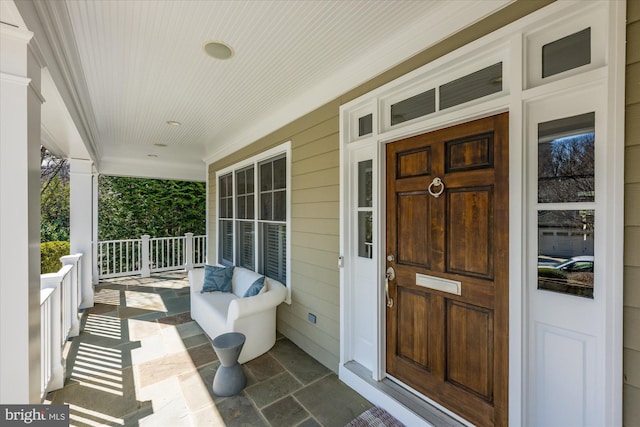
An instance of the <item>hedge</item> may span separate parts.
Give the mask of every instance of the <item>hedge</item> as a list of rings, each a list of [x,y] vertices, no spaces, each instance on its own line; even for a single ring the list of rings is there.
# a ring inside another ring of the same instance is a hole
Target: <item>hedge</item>
[[[70,243],[67,241],[54,241],[50,242],[41,242],[41,274],[58,272],[62,266],[60,260],[61,257],[70,254]]]

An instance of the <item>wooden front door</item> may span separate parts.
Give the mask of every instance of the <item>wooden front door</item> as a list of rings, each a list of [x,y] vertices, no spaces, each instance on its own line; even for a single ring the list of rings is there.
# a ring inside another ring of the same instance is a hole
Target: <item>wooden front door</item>
[[[388,281],[386,366],[388,374],[477,425],[507,425],[508,389],[508,113],[498,115],[388,144],[386,149],[387,197],[387,266],[393,269],[395,277]]]

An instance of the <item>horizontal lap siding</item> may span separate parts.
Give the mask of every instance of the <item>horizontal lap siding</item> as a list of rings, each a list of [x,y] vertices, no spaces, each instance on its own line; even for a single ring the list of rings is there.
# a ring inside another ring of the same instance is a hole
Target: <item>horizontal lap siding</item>
[[[312,356],[334,371],[338,370],[339,356],[339,271],[337,264],[339,253],[339,106],[414,70],[472,41],[549,4],[553,0],[520,0],[424,51],[343,95],[301,118],[223,159],[209,166],[209,243],[211,262],[215,261],[216,242],[215,235],[216,214],[215,209],[216,192],[215,171],[231,165],[289,140],[292,144],[291,219],[291,277],[292,305],[283,304],[278,308],[277,329]],[[307,321],[308,312],[316,315],[316,325]]]
[[[283,304],[278,308],[277,329],[304,350],[332,370],[337,371],[339,359],[339,271],[337,265],[339,244],[339,103],[334,101],[232,155],[222,161],[209,165],[209,199],[211,235],[215,232],[215,208],[216,192],[215,171],[223,168],[287,141],[291,140],[291,222],[291,304]],[[316,315],[316,324],[308,322],[308,313]],[[217,241],[213,237],[209,242],[214,249]]]
[[[640,354],[640,166],[640,1],[630,0],[627,3],[627,45],[625,134],[625,229],[624,282],[624,312],[623,316],[624,332],[624,387],[623,410],[625,427],[640,426]]]

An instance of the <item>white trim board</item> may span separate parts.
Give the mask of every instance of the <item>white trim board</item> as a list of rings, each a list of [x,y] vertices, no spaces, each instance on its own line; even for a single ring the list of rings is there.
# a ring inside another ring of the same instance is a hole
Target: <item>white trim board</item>
[[[536,419],[530,415],[544,404],[533,399],[531,387],[536,387],[535,377],[543,374],[535,370],[535,329],[531,320],[532,310],[545,310],[532,304],[530,296],[545,292],[537,290],[537,268],[534,262],[537,246],[531,224],[537,224],[536,208],[531,177],[537,169],[527,146],[537,143],[536,133],[531,130],[538,123],[529,123],[529,106],[585,90],[596,102],[597,123],[596,174],[597,214],[596,237],[602,246],[597,253],[595,314],[599,325],[593,332],[599,334],[593,345],[596,370],[605,372],[594,381],[596,394],[578,405],[577,411],[589,411],[590,422],[603,425],[620,425],[622,421],[621,399],[622,379],[622,239],[624,144],[624,30],[625,2],[593,2],[565,1],[552,4],[440,58],[342,106],[340,110],[341,187],[341,254],[345,261],[341,274],[341,348],[340,377],[362,394],[378,396],[368,381],[357,381],[345,365],[359,362],[353,358],[353,320],[349,317],[356,300],[350,279],[357,276],[352,270],[349,212],[351,152],[375,146],[372,157],[377,168],[377,197],[384,201],[384,145],[389,142],[506,111],[510,113],[509,130],[510,293],[509,336],[509,423],[514,425],[535,424]],[[503,88],[498,93],[393,126],[388,121],[389,105],[443,83],[455,73],[463,74],[486,66],[488,59],[503,62]],[[592,38],[597,35],[598,40],[592,43],[592,63],[543,79],[534,78],[527,70],[533,61],[541,60],[533,50],[586,26],[592,27]],[[378,307],[370,307],[376,314],[378,347],[376,364],[371,370],[372,381],[384,379],[384,294],[383,290],[385,226],[384,208],[378,207],[374,214],[378,219],[374,228],[379,243],[374,251],[378,260]],[[369,113],[373,114],[373,130],[371,134],[358,136],[357,119]],[[397,401],[390,397],[375,403],[394,409],[400,414],[411,409],[399,409]],[[558,111],[558,118],[570,116],[570,110]],[[557,294],[557,300],[578,298]],[[580,209],[571,204],[554,208]]]

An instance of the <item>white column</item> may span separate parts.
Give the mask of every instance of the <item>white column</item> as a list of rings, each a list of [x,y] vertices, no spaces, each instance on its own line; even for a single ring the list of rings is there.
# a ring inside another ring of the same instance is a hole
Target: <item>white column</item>
[[[60,258],[62,265],[72,265],[73,267],[71,278],[71,313],[67,314],[71,317],[71,325],[70,336],[73,337],[78,336],[80,332],[80,318],[78,309],[80,305],[81,293],[80,285],[82,272],[80,263],[83,256],[79,254],[64,256]]]
[[[185,270],[188,271],[192,270],[194,267],[194,252],[193,248],[194,238],[194,234],[190,232],[185,234]]]
[[[94,307],[94,293],[92,276],[93,272],[93,256],[94,216],[93,187],[93,165],[90,160],[78,159],[70,159],[70,252],[75,255],[82,252],[83,256],[80,261],[81,269],[81,308]]]
[[[99,175],[95,173],[92,180],[93,192],[93,232],[92,236],[93,241],[92,262],[93,267],[92,276],[92,283],[96,286],[99,282],[98,255],[98,183]]]
[[[150,235],[141,235],[141,277],[150,277]]]
[[[40,71],[41,66],[29,45],[33,33],[0,22],[0,379],[0,404],[31,404],[40,402],[40,203],[39,195],[40,181],[40,160],[39,156],[41,121]]]

